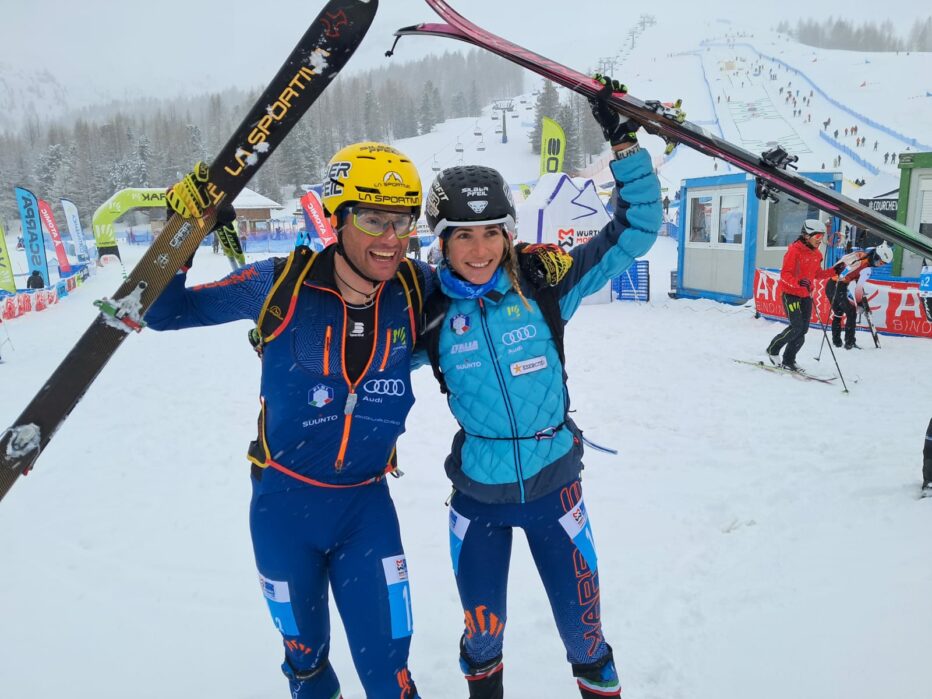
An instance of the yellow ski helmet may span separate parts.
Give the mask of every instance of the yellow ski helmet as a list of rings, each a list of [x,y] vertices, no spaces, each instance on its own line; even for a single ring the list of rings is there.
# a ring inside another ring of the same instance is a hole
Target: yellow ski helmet
[[[343,205],[355,203],[408,206],[414,210],[415,215],[419,215],[422,199],[422,187],[416,167],[408,157],[389,145],[373,142],[363,142],[350,145],[337,152],[329,162],[322,193],[322,202],[327,214],[334,215]]]

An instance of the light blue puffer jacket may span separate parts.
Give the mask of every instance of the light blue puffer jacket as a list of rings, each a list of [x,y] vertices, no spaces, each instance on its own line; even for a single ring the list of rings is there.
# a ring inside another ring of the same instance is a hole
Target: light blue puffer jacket
[[[510,285],[509,277],[502,273],[495,290],[476,300],[459,297],[444,285],[443,292],[451,298],[439,335],[440,366],[449,390],[448,402],[462,429],[456,434],[445,468],[456,489],[482,502],[505,503],[532,501],[576,479],[581,469],[583,449],[578,428],[567,416],[569,401],[557,348],[538,305],[532,298],[530,312]],[[611,164],[618,192],[614,218],[588,243],[573,249],[574,266],[556,288],[564,324],[572,317],[584,297],[596,292],[651,248],[662,220],[660,187],[646,150]]]

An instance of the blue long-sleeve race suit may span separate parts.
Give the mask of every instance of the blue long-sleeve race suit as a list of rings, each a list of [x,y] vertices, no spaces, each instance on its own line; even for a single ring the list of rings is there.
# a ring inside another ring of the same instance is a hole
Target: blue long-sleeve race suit
[[[600,695],[615,696],[619,686],[609,648],[602,637],[595,549],[579,481],[583,450],[580,432],[568,415],[569,401],[558,351],[537,303],[531,298],[529,311],[503,273],[494,292],[477,299],[464,298],[442,284],[443,292],[452,298],[439,333],[440,366],[449,391],[449,405],[460,425],[445,466],[455,488],[450,511],[451,555],[467,623],[462,646],[462,663],[468,676],[500,656],[506,615],[506,583],[513,527],[524,528],[579,686]],[[570,320],[584,297],[597,291],[652,247],[662,219],[659,184],[646,151],[612,163],[618,199],[613,218],[592,241],[571,251],[574,263],[557,288],[562,322]]]
[[[359,376],[348,376],[343,358],[348,312],[333,280],[333,247],[319,254],[300,290],[294,311],[283,333],[263,348],[259,435],[250,452],[253,493],[250,510],[250,526],[260,582],[275,624],[283,637],[286,658],[283,669],[291,684],[292,695],[299,699],[333,699],[341,694],[336,674],[329,661],[328,582],[346,630],[357,672],[369,699],[413,699],[417,694],[406,665],[412,625],[407,568],[396,515],[384,475],[395,464],[395,445],[413,401],[409,375],[414,329],[406,293],[395,279],[385,283],[377,293],[371,318],[374,328],[371,355]],[[185,289],[185,274],[178,274],[147,314],[148,325],[157,331],[211,325],[244,319],[255,323],[275,280],[275,260],[265,260],[245,267],[217,282]],[[434,285],[433,277],[426,265],[420,269],[427,294]]]

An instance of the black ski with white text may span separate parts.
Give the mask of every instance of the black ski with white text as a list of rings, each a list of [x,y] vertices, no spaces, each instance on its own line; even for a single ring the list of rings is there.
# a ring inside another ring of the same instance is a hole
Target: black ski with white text
[[[368,31],[378,7],[378,0],[329,0],[226,144],[210,165],[208,188],[213,204],[201,219],[187,219],[172,215],[159,235],[113,296],[99,303],[100,313],[12,425],[0,434],[0,500],[4,497],[22,473],[27,472],[131,330],[140,330],[145,312],[210,231],[215,222],[217,205],[235,198],[278,145],[348,61]]]
[[[635,119],[649,133],[660,136],[670,143],[682,144],[714,158],[719,158],[755,176],[758,184],[757,191],[759,197],[775,198],[773,190],[779,190],[794,198],[811,204],[826,212],[920,255],[932,258],[932,241],[849,198],[788,170],[795,167],[796,158],[778,147],[759,156],[728,142],[685,120],[680,112],[657,101],[643,101],[625,93],[604,94],[602,83],[493,34],[464,18],[444,0],[426,0],[427,4],[447,23],[423,23],[395,31],[395,36],[436,36],[454,39],[485,49],[587,97],[601,96],[623,115]]]

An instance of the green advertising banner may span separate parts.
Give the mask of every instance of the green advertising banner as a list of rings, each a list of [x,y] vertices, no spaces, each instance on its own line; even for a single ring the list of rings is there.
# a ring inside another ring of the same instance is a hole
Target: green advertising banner
[[[5,232],[2,223],[0,223],[0,290],[7,291],[14,294],[16,293],[16,289],[11,262],[5,237]]]
[[[542,117],[540,174],[557,173],[562,171],[564,153],[565,149],[565,134],[559,123],[547,117]]]

